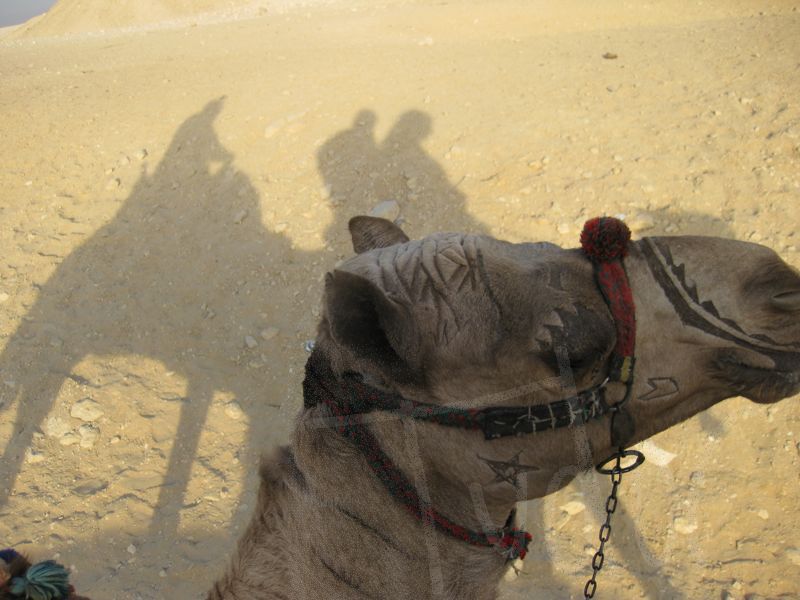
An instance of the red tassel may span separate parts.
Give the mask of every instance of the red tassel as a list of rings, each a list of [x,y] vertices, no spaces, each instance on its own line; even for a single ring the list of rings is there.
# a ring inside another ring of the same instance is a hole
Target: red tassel
[[[581,246],[587,257],[595,263],[603,263],[623,258],[627,255],[628,244],[631,237],[631,232],[625,223],[620,220],[610,217],[597,217],[586,222],[580,237]]]

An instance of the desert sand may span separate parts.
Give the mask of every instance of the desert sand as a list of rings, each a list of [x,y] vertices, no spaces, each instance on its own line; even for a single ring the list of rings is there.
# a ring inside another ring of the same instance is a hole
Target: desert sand
[[[301,402],[304,343],[315,336],[323,274],[352,253],[346,229],[348,217],[374,210],[400,220],[413,237],[444,229],[484,232],[513,241],[544,240],[575,247],[583,220],[599,214],[624,215],[637,235],[713,234],[767,244],[798,268],[800,201],[800,10],[796,1],[532,2],[517,1],[119,2],[61,0],[50,13],[0,35],[0,544],[69,564],[79,591],[97,599],[199,598],[220,569],[252,509],[259,453],[286,440]],[[624,482],[598,598],[800,598],[800,404],[795,397],[769,407],[734,398],[644,444],[649,461]],[[503,583],[503,599],[581,597],[609,483],[590,473],[549,498],[524,504],[521,516],[535,540],[520,573]]]

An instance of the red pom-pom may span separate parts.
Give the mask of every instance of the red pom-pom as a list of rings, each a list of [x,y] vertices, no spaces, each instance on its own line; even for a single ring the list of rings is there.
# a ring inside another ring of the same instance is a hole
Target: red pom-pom
[[[620,220],[610,217],[597,217],[586,222],[580,237],[581,246],[587,257],[594,262],[601,263],[620,259],[626,256],[631,235],[629,228]]]

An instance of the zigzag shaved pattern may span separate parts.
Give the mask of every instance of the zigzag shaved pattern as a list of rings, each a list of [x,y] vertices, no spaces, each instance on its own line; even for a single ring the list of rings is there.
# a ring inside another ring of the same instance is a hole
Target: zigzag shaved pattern
[[[775,347],[775,349],[788,348],[800,348],[800,344],[794,343],[784,343],[776,341],[765,334],[757,333],[750,333],[744,330],[735,320],[721,316],[719,311],[711,300],[700,300],[696,285],[688,283],[686,275],[686,266],[682,263],[677,265],[668,246],[652,238],[645,238],[646,243],[657,249],[659,262],[668,269],[681,288],[692,301],[694,305],[694,310],[700,317],[703,312],[706,316],[702,319],[712,319],[726,326],[741,337],[765,343]],[[655,265],[649,260],[652,269]]]

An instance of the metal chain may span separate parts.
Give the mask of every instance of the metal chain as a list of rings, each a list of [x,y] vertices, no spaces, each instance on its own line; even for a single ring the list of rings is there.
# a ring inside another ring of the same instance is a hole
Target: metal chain
[[[606,520],[600,528],[599,538],[600,544],[598,549],[594,555],[591,563],[593,572],[591,577],[587,582],[584,588],[584,598],[593,598],[595,594],[597,587],[596,577],[604,564],[605,555],[604,551],[606,542],[609,541],[611,533],[611,517],[614,513],[617,507],[617,493],[622,477],[623,470],[621,464],[622,454],[618,453],[616,457],[616,462],[610,473],[612,484],[612,488],[605,507],[606,513]]]

